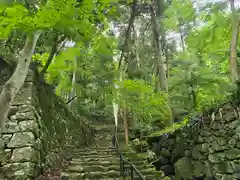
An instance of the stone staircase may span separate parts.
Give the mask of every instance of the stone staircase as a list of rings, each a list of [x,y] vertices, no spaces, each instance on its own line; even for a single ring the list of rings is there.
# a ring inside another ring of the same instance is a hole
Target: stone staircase
[[[70,162],[67,168],[62,172],[61,173],[61,180],[75,180],[86,179],[93,180],[91,179],[106,180],[116,180],[121,179],[119,175],[119,158],[116,153],[116,150],[112,148],[102,147],[97,147],[99,148],[93,147],[88,147],[90,148],[80,149],[74,149],[70,154],[69,152]]]
[[[69,162],[67,167],[61,171],[60,180],[92,180],[96,179],[101,180],[119,180],[124,178],[120,176],[120,159],[115,148],[111,147],[112,145],[112,135],[113,127],[108,126],[96,127],[97,132],[95,138],[96,144],[88,147],[82,148],[77,148],[73,147],[67,156],[66,160]],[[149,164],[145,164],[141,161],[137,159],[139,157],[135,157],[133,153],[132,156],[128,156],[131,163],[135,165],[140,172],[145,176],[146,180],[169,180],[164,175],[164,173],[160,172],[155,172],[154,166]],[[124,179],[129,179],[128,177]],[[137,180],[139,178],[134,178]]]
[[[61,180],[81,180],[83,179],[88,180],[92,180],[96,179],[101,180],[116,180],[120,179],[120,166],[119,164],[120,160],[115,148],[112,148],[112,143],[113,127],[111,126],[98,125],[96,127],[95,144],[91,146],[83,148],[72,148],[71,152],[68,153],[67,158],[69,163],[66,169],[62,170],[61,175]]]

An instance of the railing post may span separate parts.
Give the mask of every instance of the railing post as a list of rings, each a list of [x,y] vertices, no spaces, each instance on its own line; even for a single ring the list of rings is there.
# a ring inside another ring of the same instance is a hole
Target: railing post
[[[131,176],[131,180],[134,180],[134,175],[133,166],[131,164],[131,173],[130,171]]]
[[[124,175],[123,174],[123,163],[124,163],[121,158],[121,154],[120,156],[120,176]]]
[[[117,126],[115,126],[114,131],[114,133],[112,139],[112,144],[114,148],[118,148],[117,145],[116,141],[117,131]]]

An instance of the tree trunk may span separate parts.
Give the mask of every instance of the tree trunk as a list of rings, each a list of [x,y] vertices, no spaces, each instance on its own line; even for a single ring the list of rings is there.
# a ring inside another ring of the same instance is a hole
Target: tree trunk
[[[125,109],[124,107],[123,114],[123,118],[124,126],[124,130],[125,142],[127,146],[129,141],[128,124],[127,111],[127,106]]]
[[[41,33],[40,31],[36,31],[38,32],[30,33],[28,35],[25,44],[19,58],[17,66],[13,74],[10,78],[5,84],[1,92],[0,97],[0,129],[4,128],[6,117],[7,119],[8,112],[10,108],[11,104],[22,86],[23,85],[27,75],[32,56],[34,52],[36,45],[37,42]]]
[[[185,52],[185,46],[184,37],[184,33],[181,28],[182,28],[182,23],[180,18],[178,18],[179,24],[178,28],[179,30],[181,43],[182,51]]]
[[[77,69],[76,71],[77,65],[77,58],[76,56],[74,61],[75,65],[75,69],[73,73],[72,82],[72,87],[71,92],[69,98],[70,99],[75,96],[76,96],[76,93],[75,86],[74,86],[76,82],[76,77]],[[72,101],[69,103],[69,108],[73,107],[72,106],[73,101],[77,100],[76,99]]]
[[[161,44],[160,40],[160,36],[157,24],[156,16],[160,18],[162,18],[162,17],[164,10],[164,1],[162,0],[158,0],[157,3],[156,15],[155,14],[153,7],[152,5],[150,8],[150,9],[152,25],[153,38],[155,42],[154,44],[155,46],[155,54],[156,60],[157,66],[156,64],[157,70],[157,77],[160,78],[156,81],[158,82],[156,88],[157,86],[157,91],[163,90],[162,91],[166,92],[164,93],[168,93],[168,89],[167,70],[167,66],[163,56]],[[173,125],[173,121],[172,112],[170,108],[170,117],[166,125],[168,127]],[[161,40],[165,39],[164,34],[164,29],[165,28],[161,27],[162,37]],[[169,107],[171,106],[169,98],[167,99]]]
[[[234,6],[234,0],[229,0],[231,8],[232,14],[232,37],[230,45],[230,67],[229,65],[230,70],[231,78],[234,83],[237,83],[235,82],[239,81],[238,67],[237,60],[237,45],[239,30],[239,19]]]
[[[43,78],[44,78],[44,74],[46,73],[56,54],[58,54],[59,50],[60,52],[61,46],[58,48],[59,43],[63,41],[64,41],[65,37],[64,35],[59,41],[58,38],[58,34],[56,34],[54,39],[54,43],[52,47],[51,51],[49,55],[46,63],[40,73],[40,77]]]
[[[156,56],[155,54],[157,66],[157,75],[159,79],[158,80],[157,87],[157,91],[164,90],[162,91],[168,92],[168,85],[166,73],[166,66],[164,62],[162,54],[161,45],[159,38],[160,37],[158,31],[156,19],[154,11],[152,7],[151,8],[151,14],[152,26],[153,36],[155,43],[155,50]],[[162,89],[159,89],[160,88]]]

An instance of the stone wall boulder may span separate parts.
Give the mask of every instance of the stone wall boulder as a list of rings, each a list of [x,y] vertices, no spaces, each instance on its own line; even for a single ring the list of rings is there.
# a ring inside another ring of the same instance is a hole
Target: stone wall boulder
[[[80,145],[84,145],[91,141],[94,131],[93,127],[89,124],[81,117],[77,117],[70,112],[64,103],[55,94],[48,84],[39,84],[37,73],[34,70],[30,69],[28,75],[24,84],[14,101],[9,112],[5,127],[0,134],[0,179],[11,180],[31,180],[36,179],[37,176],[43,168],[54,163],[61,152],[70,144],[74,142]],[[0,89],[11,75],[11,67],[0,60]]]
[[[163,170],[166,162],[174,168],[174,174],[176,179],[183,178],[183,179],[206,178],[214,178],[218,180],[223,179],[239,179],[240,169],[240,116],[239,118],[240,108],[230,103],[226,103],[218,108],[215,112],[203,115],[196,121],[189,124],[185,127],[168,136],[159,137],[160,141],[155,143],[155,148],[158,152],[154,152],[159,155],[159,160],[154,162],[157,168]],[[157,143],[159,147],[156,147]]]

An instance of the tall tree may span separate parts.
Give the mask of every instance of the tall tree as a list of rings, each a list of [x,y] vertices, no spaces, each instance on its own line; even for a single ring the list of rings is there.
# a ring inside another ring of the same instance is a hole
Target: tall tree
[[[239,15],[237,13],[236,8],[235,10],[234,0],[229,0],[232,13],[232,36],[230,46],[230,72],[232,81],[235,82],[239,81],[239,72],[237,60],[237,45],[239,33],[239,26],[240,22]]]

